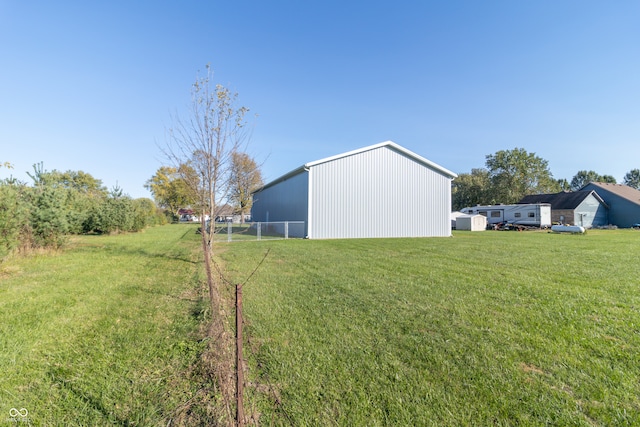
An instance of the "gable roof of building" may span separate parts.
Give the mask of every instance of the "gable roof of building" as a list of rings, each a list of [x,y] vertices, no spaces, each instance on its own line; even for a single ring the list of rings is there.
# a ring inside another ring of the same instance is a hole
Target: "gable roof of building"
[[[391,141],[386,141],[380,143],[368,146],[358,149],[318,160],[307,163],[285,174],[266,184],[259,189],[254,191],[254,193],[275,185],[313,167],[321,164],[373,150],[383,147],[387,147],[401,153],[426,166],[452,179],[458,176],[457,174],[409,150]]]
[[[635,189],[626,185],[621,184],[617,184],[598,182],[592,182],[582,187],[584,188],[590,185],[597,188],[600,188],[636,204],[640,205],[640,190]]]
[[[529,195],[520,200],[519,204],[532,203],[550,203],[552,209],[557,210],[575,209],[589,196],[593,194],[598,201],[606,206],[606,204],[600,196],[594,190],[582,190],[578,191],[568,192],[565,191],[557,193],[545,194]]]
[[[383,147],[388,147],[403,154],[424,165],[452,178],[457,177],[457,174],[411,151],[391,141],[387,141],[372,145],[355,150],[307,163],[304,166],[308,168],[324,163],[370,151]]]

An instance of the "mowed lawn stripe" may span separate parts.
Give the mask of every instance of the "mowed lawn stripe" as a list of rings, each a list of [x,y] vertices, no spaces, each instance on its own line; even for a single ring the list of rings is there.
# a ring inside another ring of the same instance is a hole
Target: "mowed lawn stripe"
[[[193,387],[183,375],[202,345],[198,336],[200,301],[196,252],[198,240],[193,227],[168,226],[149,229],[142,233],[117,236],[86,236],[74,238],[69,249],[57,254],[36,256],[12,261],[14,272],[0,278],[0,414],[8,414],[11,408],[27,408],[32,423],[46,425],[101,425],[111,423],[133,425],[152,425],[166,421],[181,404],[189,399]]]
[[[270,385],[250,394],[266,421],[306,425],[635,425],[640,423],[640,358],[636,349],[640,347],[640,267],[637,261],[640,233],[628,230],[591,231],[585,236],[559,235],[541,232],[457,232],[453,238],[423,239],[390,239],[240,243],[227,245],[223,257],[232,280],[239,281],[253,268],[250,259],[258,259],[270,247],[269,257],[245,287],[244,296],[252,371],[256,383]]]

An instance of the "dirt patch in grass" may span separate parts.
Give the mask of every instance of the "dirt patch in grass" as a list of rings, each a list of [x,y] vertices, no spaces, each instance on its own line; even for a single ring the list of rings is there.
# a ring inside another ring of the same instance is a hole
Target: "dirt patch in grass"
[[[519,366],[522,371],[526,373],[532,373],[536,374],[543,375],[546,373],[541,369],[532,364],[528,364],[524,362],[520,362]]]

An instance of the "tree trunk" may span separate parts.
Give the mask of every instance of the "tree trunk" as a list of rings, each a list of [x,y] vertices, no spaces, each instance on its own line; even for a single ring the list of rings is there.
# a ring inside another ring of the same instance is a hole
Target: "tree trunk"
[[[206,227],[205,215],[203,214],[201,218],[202,239],[202,243],[204,259],[204,264],[209,292],[210,302],[212,313],[212,317],[216,316],[218,312],[218,295],[212,269],[212,251],[208,241],[208,235],[209,233]]]

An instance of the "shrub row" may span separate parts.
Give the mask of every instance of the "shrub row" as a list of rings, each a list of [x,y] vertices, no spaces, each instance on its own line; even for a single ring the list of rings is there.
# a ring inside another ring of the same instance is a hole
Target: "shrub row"
[[[84,191],[80,189],[48,184],[28,186],[23,183],[0,181],[0,261],[15,250],[39,248],[58,248],[63,245],[68,235],[78,234],[101,233],[136,232],[150,226],[166,223],[166,218],[152,200],[146,198],[132,199],[117,189],[107,192],[104,188],[97,191]]]

